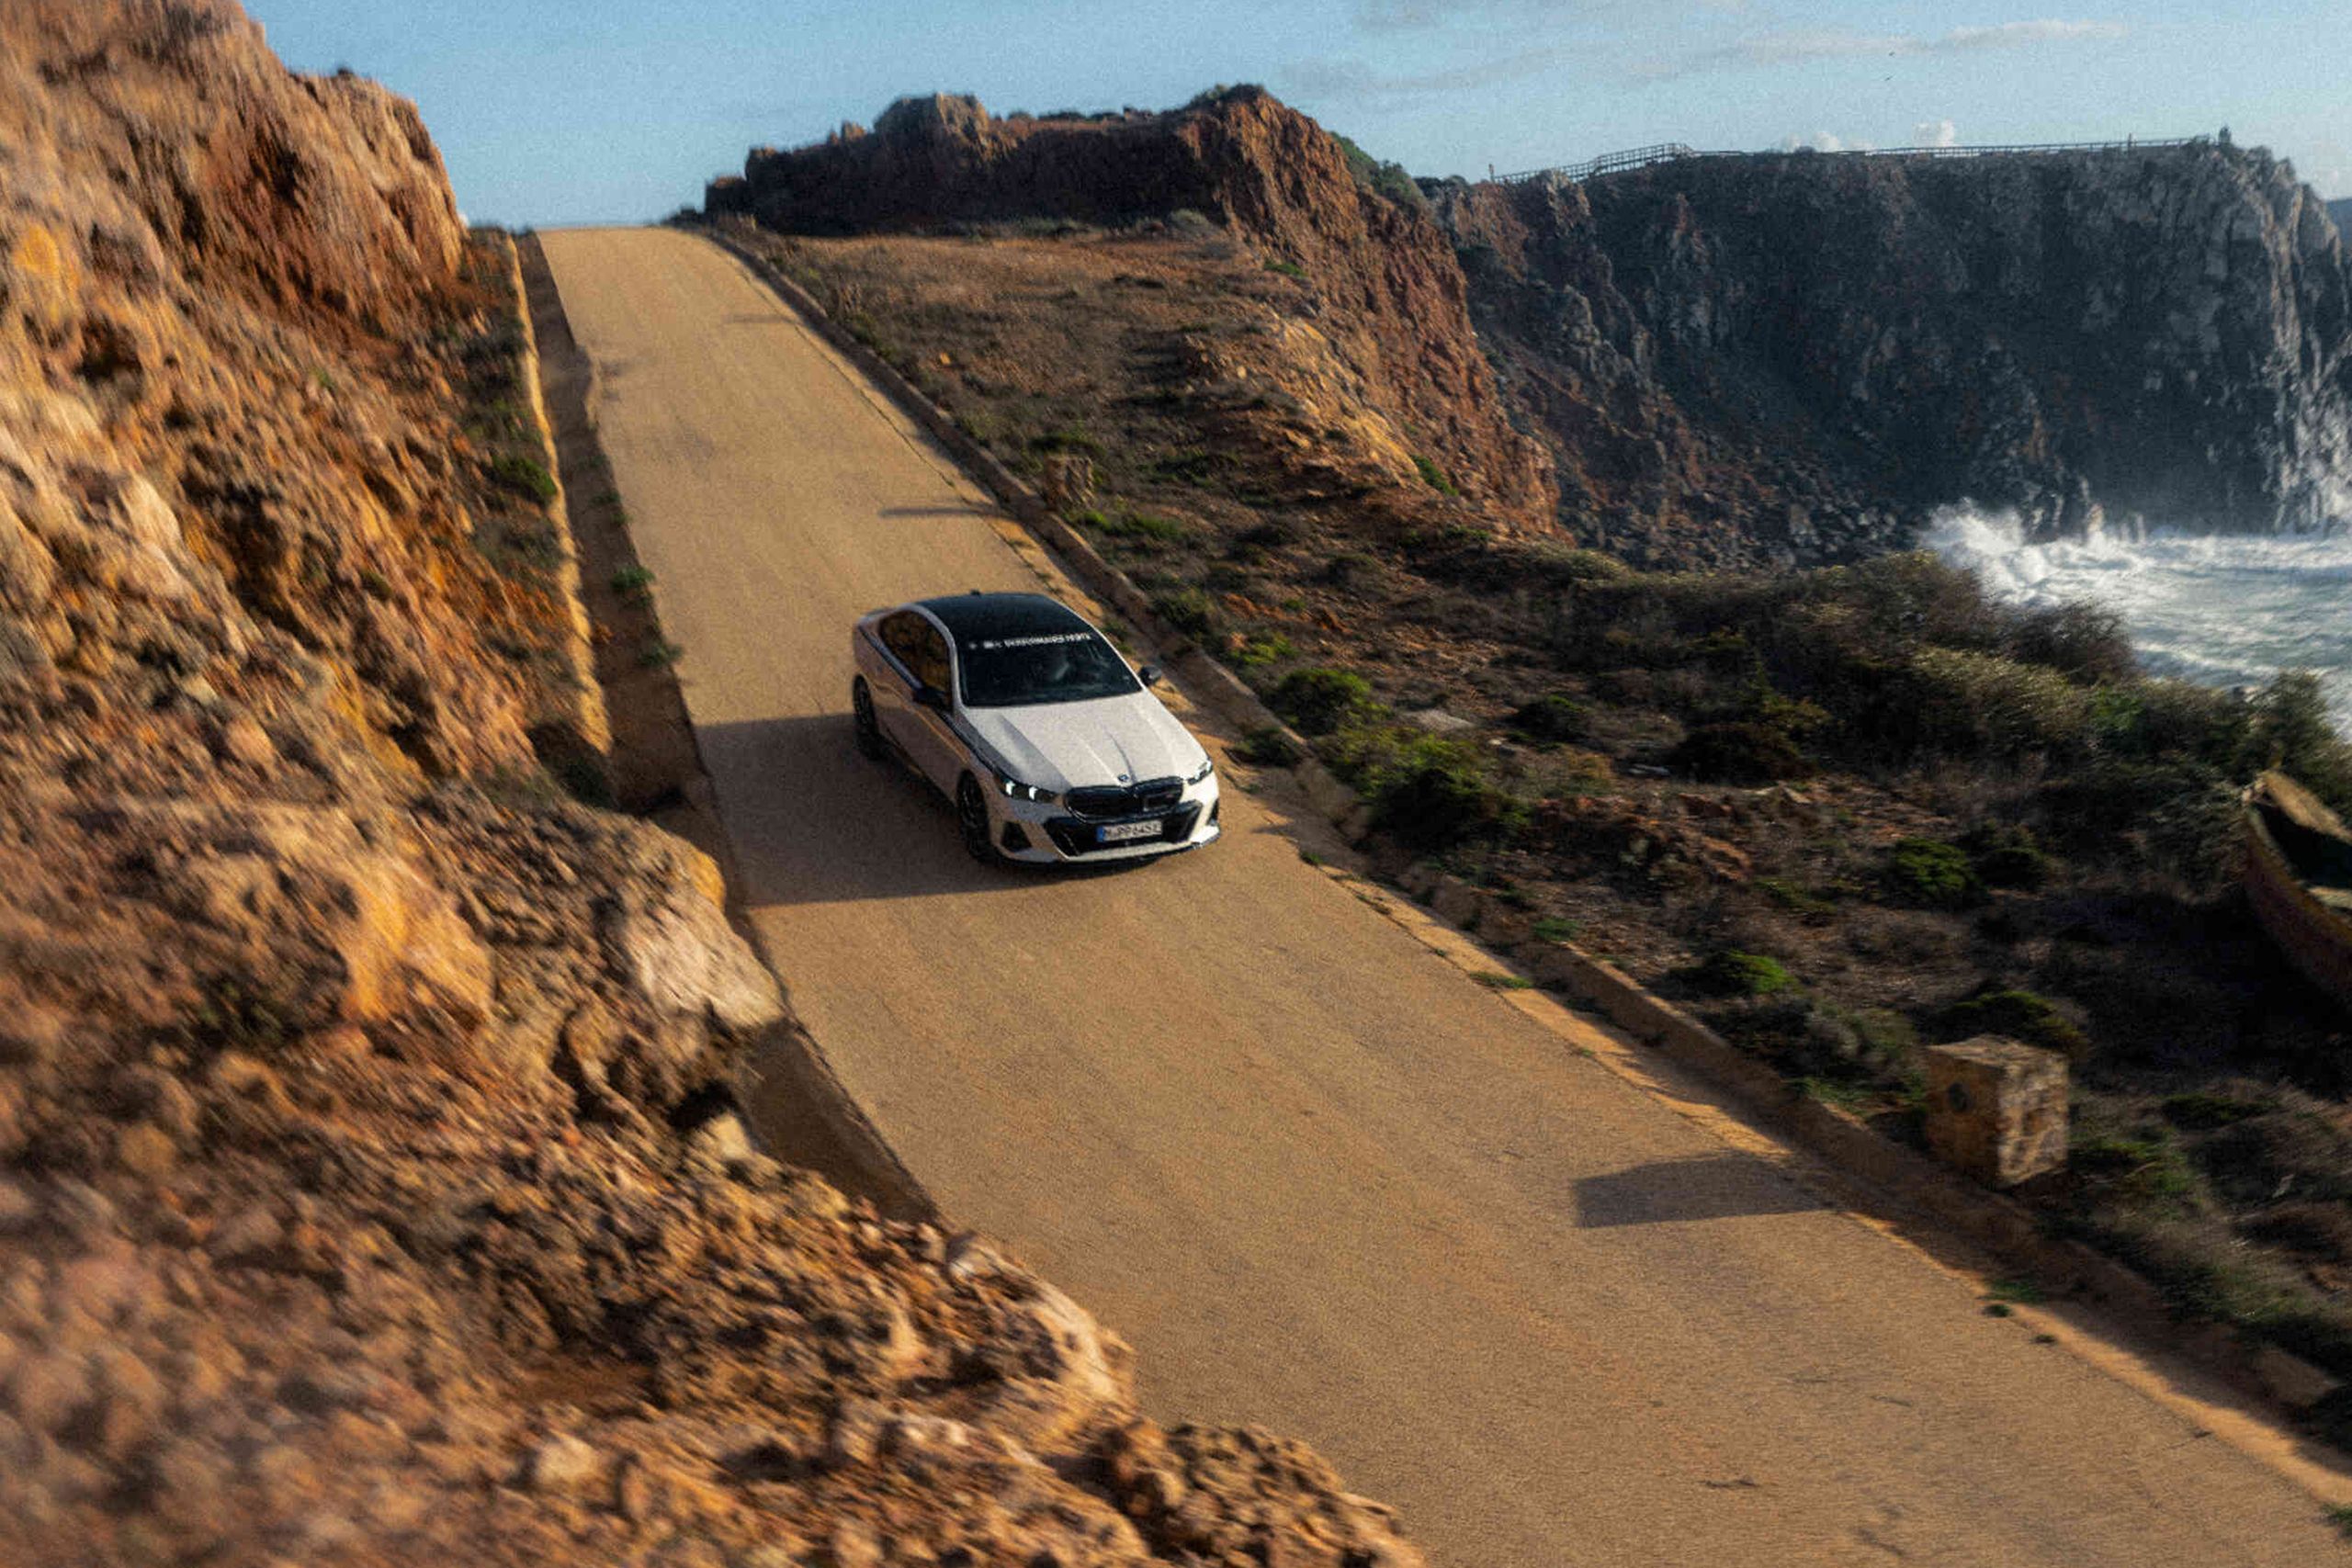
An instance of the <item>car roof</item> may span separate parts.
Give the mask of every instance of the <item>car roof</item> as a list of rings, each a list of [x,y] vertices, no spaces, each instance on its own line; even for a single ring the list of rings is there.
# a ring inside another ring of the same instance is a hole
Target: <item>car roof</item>
[[[922,600],[915,604],[942,625],[959,645],[989,638],[1021,637],[1092,630],[1086,621],[1059,602],[1042,594],[1008,592],[975,593]]]

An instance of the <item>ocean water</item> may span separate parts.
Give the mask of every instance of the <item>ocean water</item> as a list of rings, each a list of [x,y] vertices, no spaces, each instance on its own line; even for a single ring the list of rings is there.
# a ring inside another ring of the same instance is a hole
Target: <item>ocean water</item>
[[[2100,533],[2077,541],[2027,545],[2015,517],[1956,507],[1937,513],[1922,543],[1948,561],[1974,569],[1996,599],[2030,605],[2086,599],[2120,614],[2149,672],[2221,687],[2258,685],[2284,668],[2308,668],[2321,674],[2339,729],[2352,736],[2352,533],[2274,536],[2158,533],[2137,538]]]

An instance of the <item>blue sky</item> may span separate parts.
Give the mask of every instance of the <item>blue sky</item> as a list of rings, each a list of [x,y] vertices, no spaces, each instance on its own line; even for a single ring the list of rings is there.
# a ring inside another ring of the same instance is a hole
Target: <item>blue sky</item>
[[[2330,197],[2352,196],[2352,0],[2285,0],[2228,7],[2166,0],[2116,10],[2074,9],[2069,0],[1964,6],[1824,0],[1798,6],[1762,0],[866,0],[854,5],[786,0],[245,0],[288,63],[316,72],[348,65],[418,100],[448,161],[462,207],[474,220],[537,224],[652,219],[699,198],[703,179],[738,167],[751,144],[797,145],[847,119],[869,121],[894,96],[935,90],[975,92],[994,110],[1168,107],[1215,83],[1258,81],[1375,153],[1424,175],[1521,170],[1665,140],[1713,148],[2013,142],[2185,135],[2229,126],[2238,142],[2271,145]]]

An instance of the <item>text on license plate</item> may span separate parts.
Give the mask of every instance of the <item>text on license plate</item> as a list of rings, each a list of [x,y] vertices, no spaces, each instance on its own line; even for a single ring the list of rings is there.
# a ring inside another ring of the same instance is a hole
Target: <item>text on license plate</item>
[[[1156,838],[1162,834],[1162,824],[1157,820],[1142,821],[1104,825],[1097,829],[1097,841],[1104,844]]]

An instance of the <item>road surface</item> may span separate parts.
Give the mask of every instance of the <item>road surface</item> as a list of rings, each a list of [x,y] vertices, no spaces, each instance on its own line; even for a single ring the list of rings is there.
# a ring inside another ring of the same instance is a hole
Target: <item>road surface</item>
[[[1274,808],[1228,787],[1223,842],[1136,872],[1057,876],[982,870],[963,857],[948,810],[910,778],[857,758],[847,718],[848,627],[865,609],[940,592],[1038,585],[952,462],[729,256],[687,233],[624,230],[542,236],[575,335],[598,369],[594,410],[670,637],[758,932],[835,1071],[951,1217],[996,1234],[1137,1346],[1147,1409],[1164,1421],[1258,1422],[1312,1441],[1449,1568],[1714,1563],[2314,1564],[2346,1552],[2311,1496],[2170,1409],[1984,1308],[1978,1291],[1613,1075],[1302,861]]]

